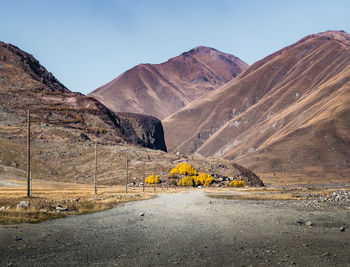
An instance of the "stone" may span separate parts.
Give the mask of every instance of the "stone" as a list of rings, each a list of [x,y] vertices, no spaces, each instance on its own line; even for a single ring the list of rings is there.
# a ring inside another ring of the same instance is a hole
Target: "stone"
[[[308,221],[304,224],[308,227],[310,227],[314,224],[310,221]]]
[[[48,211],[45,209],[40,209],[39,212],[43,213],[47,213]]]
[[[342,226],[338,229],[342,232],[346,231],[345,230],[345,227],[343,226]]]
[[[0,207],[0,211],[4,211],[6,208],[7,207],[4,206]]]
[[[329,252],[326,252],[321,255],[323,257],[330,256]]]
[[[22,200],[24,201],[22,201],[15,206],[18,208],[29,208],[30,204],[30,202],[28,201]]]
[[[140,215],[142,218],[145,214],[146,213],[141,213]]]
[[[59,204],[56,208],[57,211],[61,212],[68,211],[68,208],[64,208],[60,205]]]

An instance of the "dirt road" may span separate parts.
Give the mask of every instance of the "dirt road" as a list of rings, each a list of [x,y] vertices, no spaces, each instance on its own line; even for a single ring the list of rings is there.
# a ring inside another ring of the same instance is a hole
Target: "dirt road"
[[[350,209],[317,209],[301,207],[297,201],[275,201],[231,200],[210,198],[200,191],[192,191],[188,193],[174,194],[164,194],[154,199],[123,204],[111,210],[87,215],[70,217],[33,225],[0,226],[0,266],[160,266],[172,265],[191,266],[287,266],[293,265],[302,266],[350,266]],[[310,227],[305,226],[305,221],[310,221],[314,224]],[[341,226],[345,227],[345,231],[339,231]]]

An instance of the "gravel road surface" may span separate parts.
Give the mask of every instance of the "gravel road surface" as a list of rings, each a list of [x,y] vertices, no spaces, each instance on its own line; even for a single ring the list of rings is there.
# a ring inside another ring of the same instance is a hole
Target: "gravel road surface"
[[[346,208],[315,208],[302,206],[296,201],[275,201],[233,200],[209,198],[201,191],[191,191],[187,193],[171,194],[162,194],[154,199],[127,203],[110,210],[87,215],[69,217],[32,225],[28,224],[5,226],[0,226],[0,266],[170,266],[174,265],[189,266],[350,266],[350,210]],[[306,221],[312,221],[312,226],[305,226]]]

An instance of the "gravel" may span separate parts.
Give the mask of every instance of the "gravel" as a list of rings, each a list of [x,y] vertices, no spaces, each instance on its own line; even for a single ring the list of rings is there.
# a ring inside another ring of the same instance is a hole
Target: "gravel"
[[[350,211],[341,206],[334,209],[330,206],[331,202],[314,203],[310,200],[310,205],[305,206],[306,200],[280,201],[233,200],[209,198],[203,192],[194,190],[188,193],[170,194],[163,194],[154,199],[127,203],[110,210],[87,215],[75,216],[37,224],[25,224],[13,226],[0,226],[0,266],[136,266],[268,266],[275,265],[288,266],[292,265],[303,266],[350,266],[350,231],[345,230],[350,226]],[[312,228],[305,225],[306,221],[312,222]]]

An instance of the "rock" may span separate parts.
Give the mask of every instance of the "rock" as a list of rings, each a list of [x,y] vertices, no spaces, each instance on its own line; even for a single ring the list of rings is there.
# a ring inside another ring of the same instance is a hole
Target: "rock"
[[[21,237],[17,237],[16,235],[15,240],[17,241],[21,241],[23,239]]]
[[[45,209],[40,209],[39,212],[43,213],[47,213],[48,211]]]
[[[7,207],[4,206],[0,207],[0,211],[4,211],[6,208]]]
[[[146,213],[141,213],[140,215],[142,218],[145,214]]]
[[[322,254],[321,257],[323,257],[330,256],[329,252],[326,252]]]
[[[86,140],[90,140],[90,138],[86,135],[83,133],[81,133],[80,136],[81,139]]]
[[[338,229],[342,232],[346,231],[345,230],[345,227],[343,226],[342,226]]]
[[[28,201],[24,201],[26,200],[22,201],[15,206],[18,208],[29,208],[30,204],[30,202]]]
[[[61,212],[68,211],[68,208],[64,208],[60,205],[59,204],[56,208],[57,211]]]
[[[308,221],[304,224],[308,227],[310,227],[314,224],[310,221]]]

